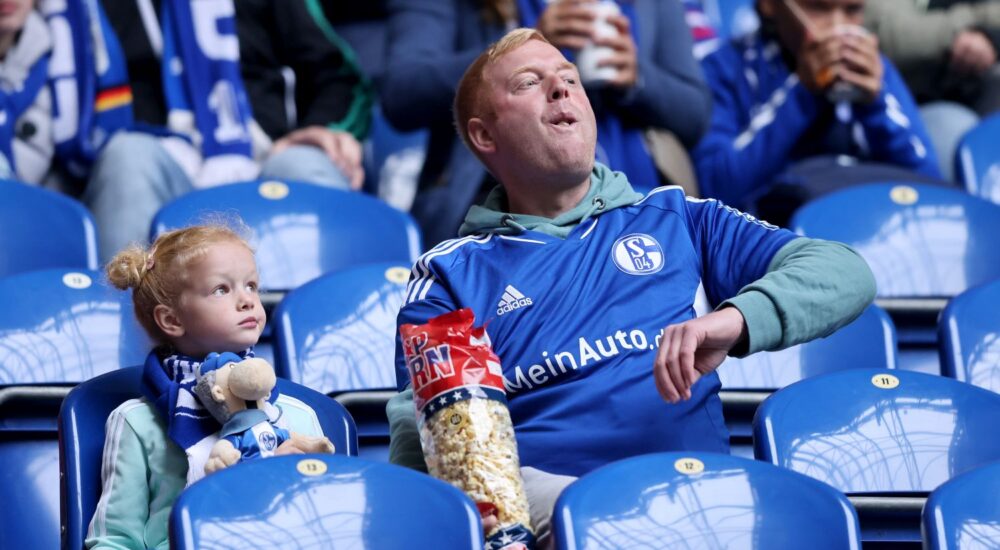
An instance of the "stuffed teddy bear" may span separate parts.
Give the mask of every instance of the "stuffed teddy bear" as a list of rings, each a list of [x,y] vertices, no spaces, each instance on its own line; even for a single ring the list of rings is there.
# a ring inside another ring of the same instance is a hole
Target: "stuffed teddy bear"
[[[269,397],[276,384],[276,377],[270,363],[260,358],[241,358],[233,353],[213,354],[208,356],[198,370],[194,391],[204,406],[222,426],[219,439],[212,448],[205,466],[206,475],[232,465],[244,459],[287,454],[314,453],[334,453],[334,446],[327,437],[312,437],[292,432],[274,425],[265,412]]]

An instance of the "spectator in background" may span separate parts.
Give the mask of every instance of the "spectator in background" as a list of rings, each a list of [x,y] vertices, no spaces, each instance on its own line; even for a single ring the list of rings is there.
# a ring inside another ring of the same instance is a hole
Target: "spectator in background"
[[[571,55],[593,37],[595,0],[562,0],[549,3],[543,0],[390,0],[387,65],[380,94],[386,118],[401,131],[429,127],[430,139],[413,213],[423,229],[426,244],[431,245],[454,236],[468,207],[488,188],[486,168],[459,142],[452,127],[451,106],[456,86],[465,69],[486,46],[514,26],[536,27],[555,45]],[[639,190],[648,190],[662,183],[642,132],[655,128],[673,133],[686,148],[694,145],[705,130],[710,110],[710,96],[693,56],[691,38],[678,0],[640,0],[618,3],[621,14],[610,19],[619,35],[601,42],[615,51],[612,63],[618,74],[603,86],[587,87],[599,123],[597,158],[626,173]]]
[[[702,196],[717,198],[738,207],[752,209],[773,223],[784,224],[797,206],[815,196],[844,185],[873,180],[937,181],[940,176],[936,157],[912,97],[892,64],[879,53],[877,40],[861,27],[865,0],[758,0],[757,7],[763,24],[760,32],[729,42],[703,60],[702,65],[714,97],[711,127],[693,153]]]
[[[0,121],[0,177],[39,185],[49,173],[54,157],[52,98],[48,86],[48,69],[52,43],[49,31],[42,16],[33,9],[33,0],[11,0],[0,13],[0,95],[2,114]]]
[[[152,217],[163,204],[193,189],[262,177],[302,180],[335,187],[357,189],[363,177],[359,139],[367,130],[371,97],[365,80],[319,13],[312,14],[305,0],[224,0],[192,2],[159,2],[155,0],[102,0],[122,44],[135,97],[135,129],[117,134],[103,150],[92,171],[84,197],[97,220],[101,253],[107,258],[131,242],[145,242]],[[288,93],[282,67],[290,67],[294,76],[294,94]]]
[[[75,195],[79,193],[79,181],[86,175],[95,152],[104,142],[108,134],[124,126],[130,118],[130,95],[125,74],[109,67],[122,56],[118,45],[96,0],[39,0],[36,6],[32,0],[10,0],[0,12],[0,95],[2,99],[2,115],[0,119],[0,177],[15,179],[28,184],[38,184]],[[97,64],[94,58],[107,59],[113,63]]]
[[[1000,49],[1000,2],[994,0],[972,1],[946,0],[879,0],[867,3],[865,10],[865,23],[878,37],[883,51],[897,66],[918,101],[940,158],[943,171],[952,179],[954,152],[962,135],[976,124],[980,117],[995,112],[1000,106],[1000,66],[997,62]]]

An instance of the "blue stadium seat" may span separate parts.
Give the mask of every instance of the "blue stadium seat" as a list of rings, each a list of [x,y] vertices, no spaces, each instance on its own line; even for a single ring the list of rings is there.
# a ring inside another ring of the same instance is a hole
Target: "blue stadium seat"
[[[141,365],[150,346],[148,337],[135,319],[130,293],[117,290],[104,281],[102,273],[88,270],[50,269],[17,274],[0,278],[0,363],[0,385],[35,383],[77,383],[122,366]]]
[[[0,500],[3,504],[0,514],[0,548],[54,548],[59,546],[59,478],[57,434],[52,424],[59,406],[69,388],[49,386],[0,387]]]
[[[1000,543],[1000,496],[1000,461],[982,466],[946,482],[931,493],[923,510],[922,517],[924,548],[931,550],[963,550],[996,548]]]
[[[703,0],[703,8],[706,14],[713,23],[721,39],[736,38],[756,31],[760,25],[759,17],[755,9],[755,0]]]
[[[939,323],[942,371],[947,376],[1000,393],[1000,297],[1000,279],[968,290],[951,300],[942,313]]]
[[[955,159],[955,174],[970,194],[989,200],[995,203],[1000,203],[1000,153],[996,146],[1000,138],[1000,114],[994,114],[982,120],[962,138],[958,146]]]
[[[1000,206],[954,189],[923,185],[868,184],[850,187],[815,199],[798,210],[790,223],[798,234],[844,242],[855,248],[866,260],[874,272],[880,298],[897,298],[952,297],[971,287],[1000,277],[1000,247],[995,246],[995,236],[1000,234]]]
[[[212,213],[236,213],[253,231],[262,290],[287,291],[322,274],[353,265],[382,261],[414,262],[420,251],[420,234],[412,218],[371,197],[360,193],[337,190],[306,183],[273,181],[249,182],[218,186],[189,193],[165,205],[154,218],[151,230],[151,239],[168,230],[212,219]]]
[[[886,312],[876,305],[870,305],[856,320],[827,337],[774,352],[762,352],[740,359],[728,357],[718,370],[723,390],[757,390],[772,391],[807,377],[852,368],[887,368],[892,369],[896,367],[896,337],[894,325]]]
[[[925,494],[956,475],[1000,458],[1000,438],[996,438],[996,420],[1000,414],[1000,395],[941,376],[898,370],[855,369],[809,378],[777,391],[759,407],[753,423],[755,457],[813,477],[853,496],[861,518],[865,540],[919,541],[919,513]]]
[[[886,183],[854,186],[817,198],[804,206],[792,217],[791,226],[796,232],[808,236],[845,242],[855,248],[867,261],[875,275],[878,291],[878,303],[892,315],[898,332],[900,351],[900,368],[940,374],[937,346],[937,318],[948,299],[972,287],[1000,277],[1000,247],[995,246],[995,236],[1000,234],[1000,206],[955,189],[917,184],[903,185]]]
[[[240,464],[207,477],[181,494],[171,512],[170,525],[171,547],[180,550],[203,548],[344,548],[481,550],[483,546],[479,514],[473,502],[457,488],[424,474],[393,465],[372,462],[359,458],[324,455],[302,455],[277,457]]]
[[[558,499],[553,516],[553,531],[557,548],[568,550],[591,548],[808,548],[813,550],[860,548],[860,534],[857,514],[845,496],[829,486],[797,473],[758,461],[720,454],[695,452],[649,454],[615,462],[583,476],[568,486]]]
[[[98,269],[98,257],[95,224],[91,215],[82,204],[68,197],[52,191],[15,181],[0,179],[0,193],[5,198],[0,205],[0,276],[28,271],[52,268]]]
[[[322,276],[288,293],[275,311],[274,319],[276,339],[276,371],[279,375],[334,397],[349,410],[357,423],[361,456],[377,460],[387,460],[389,434],[385,408],[387,400],[397,393],[394,366],[396,316],[403,300],[410,268],[397,263],[377,263],[350,268]]]
[[[81,549],[101,491],[101,464],[106,422],[110,412],[123,402],[140,396],[139,387],[142,367],[130,367],[111,372],[87,381],[74,388],[64,400],[59,417],[59,464],[61,491],[63,499],[62,509],[63,549]],[[337,454],[357,455],[357,440],[354,422],[344,408],[325,396],[307,388],[279,378],[276,391],[306,403],[315,410],[324,434],[335,444]]]
[[[760,352],[741,359],[727,358],[718,370],[722,386],[720,394],[727,426],[730,433],[730,446],[732,454],[749,458],[753,456],[751,423],[757,407],[775,390],[810,376],[852,368],[872,368],[895,369],[897,364],[896,333],[892,321],[884,310],[872,304],[856,320],[827,337],[775,352]]]
[[[4,503],[4,513],[0,515],[0,548],[56,547],[59,542],[59,471],[56,421],[61,401],[73,384],[124,365],[141,363],[149,346],[145,334],[135,321],[129,294],[106,286],[100,282],[101,273],[88,270],[48,269],[0,277],[0,371],[0,502]]]

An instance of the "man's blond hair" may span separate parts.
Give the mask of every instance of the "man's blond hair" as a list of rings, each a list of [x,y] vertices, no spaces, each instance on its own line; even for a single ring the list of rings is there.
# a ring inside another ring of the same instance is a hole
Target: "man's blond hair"
[[[481,118],[495,115],[492,105],[484,92],[485,72],[487,68],[497,63],[499,59],[531,40],[538,40],[548,44],[549,42],[538,30],[530,28],[518,28],[509,32],[479,55],[467,69],[458,85],[453,107],[454,123],[464,143],[479,158],[479,153],[471,143],[468,134],[468,123],[471,118],[477,117]]]

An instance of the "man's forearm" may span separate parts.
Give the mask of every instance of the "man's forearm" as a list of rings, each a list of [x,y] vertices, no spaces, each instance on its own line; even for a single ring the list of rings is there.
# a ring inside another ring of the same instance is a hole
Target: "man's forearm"
[[[719,307],[734,306],[742,312],[746,322],[748,337],[742,346],[733,350],[732,355],[742,356],[760,351],[781,349],[820,337],[824,337],[854,320],[874,298],[876,289],[874,278],[865,261],[848,246],[837,242],[800,238],[789,242],[776,253],[765,275],[742,289],[738,295],[722,303]]]

